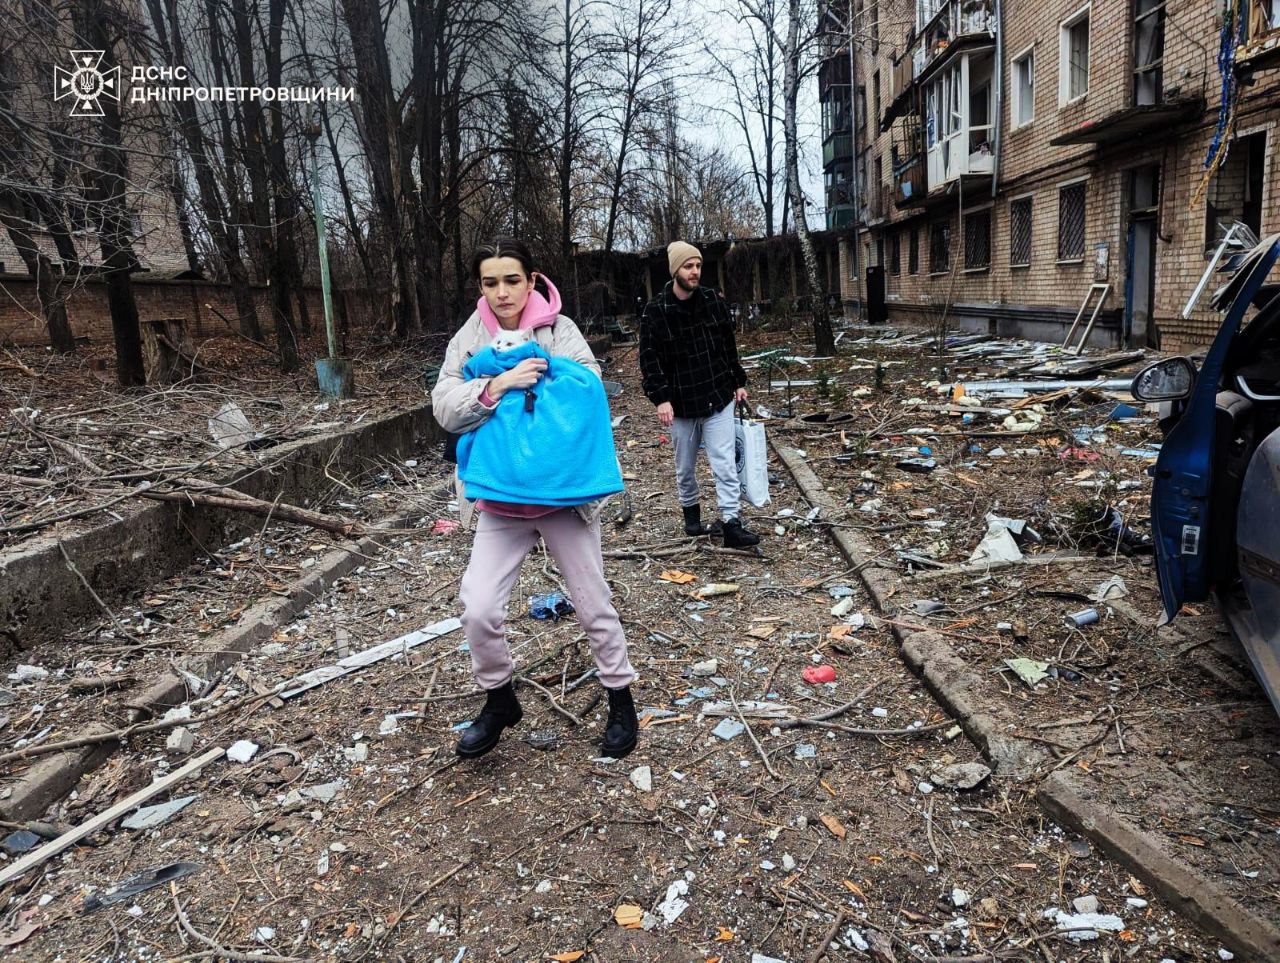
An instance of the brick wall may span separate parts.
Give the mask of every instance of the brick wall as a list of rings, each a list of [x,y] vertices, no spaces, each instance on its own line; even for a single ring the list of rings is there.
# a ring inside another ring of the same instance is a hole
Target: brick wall
[[[135,277],[133,287],[142,321],[170,318],[182,318],[195,339],[228,333],[231,329],[217,311],[235,325],[237,316],[231,290],[225,285],[210,282],[149,280]],[[36,298],[34,283],[26,276],[0,275],[0,343],[35,344],[47,343],[47,334]],[[68,315],[73,332],[78,337],[88,337],[92,342],[110,344],[113,340],[104,284],[96,281],[80,285],[71,295],[67,303]],[[272,331],[267,286],[254,287],[260,325],[267,335]],[[307,288],[307,298],[313,329],[320,331],[324,323],[323,306],[319,288]],[[369,315],[358,295],[346,295],[353,322]]]
[[[984,308],[1018,307],[1070,322],[1094,278],[1097,244],[1107,244],[1108,310],[1124,309],[1130,172],[1145,165],[1160,165],[1162,182],[1156,247],[1154,320],[1163,347],[1177,349],[1205,344],[1217,329],[1218,316],[1202,309],[1186,322],[1177,316],[1208,263],[1204,248],[1209,192],[1197,193],[1204,176],[1204,160],[1216,128],[1220,81],[1215,61],[1220,23],[1217,4],[1197,0],[1167,5],[1163,83],[1165,99],[1202,97],[1206,108],[1172,136],[1159,130],[1110,146],[1054,146],[1049,141],[1082,125],[1095,123],[1132,104],[1133,30],[1130,0],[1096,0],[1088,5],[1090,24],[1088,92],[1070,103],[1060,103],[1059,72],[1061,24],[1084,8],[1083,3],[1003,0],[1003,95],[996,104],[1002,126],[999,153],[999,191],[992,199],[989,178],[932,214],[888,204],[885,219],[860,231],[862,264],[875,263],[879,241],[889,252],[895,233],[900,243],[900,275],[886,269],[891,318],[920,317],[918,306],[948,299],[979,315]],[[1266,132],[1261,233],[1280,231],[1280,70],[1260,71],[1237,107],[1237,135]],[[879,74],[883,105],[891,101],[892,56],[907,49],[907,36],[914,24],[915,0],[887,0],[879,4],[879,48],[864,41],[857,50],[859,83],[872,83]],[[1084,258],[1058,260],[1059,194],[1062,184],[1082,180],[1085,185]],[[1018,129],[1011,129],[1011,63],[1030,49],[1034,57],[1034,118]],[[962,212],[990,205],[990,265],[965,269]],[[1032,253],[1029,267],[1010,265],[1010,200],[1032,198]],[[894,135],[870,124],[866,170],[874,172],[876,156],[883,159],[884,182],[867,188],[892,190],[890,153]],[[929,238],[933,224],[951,222],[950,271],[930,274]],[[845,301],[855,298],[848,245],[841,248]],[[919,274],[908,273],[910,229],[919,235]],[[1238,163],[1227,163],[1223,181],[1243,176]]]

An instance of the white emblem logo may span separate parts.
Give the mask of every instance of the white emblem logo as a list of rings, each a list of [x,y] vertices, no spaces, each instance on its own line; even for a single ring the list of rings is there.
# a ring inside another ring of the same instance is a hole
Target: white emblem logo
[[[61,100],[67,97],[75,97],[75,102],[70,112],[70,116],[91,117],[104,116],[99,100],[103,95],[119,102],[121,73],[119,65],[103,71],[100,67],[106,52],[98,50],[72,50],[70,54],[75,70],[69,71],[55,66],[55,81],[54,100]]]

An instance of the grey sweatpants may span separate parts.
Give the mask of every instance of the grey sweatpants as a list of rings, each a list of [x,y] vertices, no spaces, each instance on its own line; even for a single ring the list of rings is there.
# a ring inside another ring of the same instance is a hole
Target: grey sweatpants
[[[683,508],[699,502],[699,491],[695,473],[699,444],[705,444],[708,461],[714,477],[719,511],[723,520],[739,517],[740,505],[740,484],[737,472],[735,431],[733,415],[734,406],[732,402],[722,410],[706,418],[675,418],[670,429],[675,455],[678,497]]]

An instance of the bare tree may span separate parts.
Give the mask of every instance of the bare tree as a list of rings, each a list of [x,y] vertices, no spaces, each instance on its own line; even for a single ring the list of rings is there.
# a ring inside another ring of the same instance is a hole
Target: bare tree
[[[250,282],[250,274],[244,259],[239,231],[233,222],[210,157],[211,150],[193,100],[185,99],[176,101],[177,128],[189,155],[206,226],[231,286],[241,332],[257,341],[262,337]],[[146,0],[159,51],[166,63],[185,66],[191,63],[186,46],[184,26],[179,18],[177,0]]]
[[[663,109],[675,95],[669,78],[679,69],[686,51],[695,38],[679,33],[686,27],[672,19],[672,0],[617,0],[611,11],[611,23],[604,33],[603,47],[606,76],[603,89],[610,100],[608,142],[613,145],[608,170],[608,203],[603,246],[606,253],[613,250],[619,219],[624,213],[624,197],[631,179],[643,173],[635,169],[639,133],[647,122],[669,116]]]
[[[718,79],[732,90],[732,104],[722,110],[737,130],[743,142],[754,189],[764,217],[764,235],[770,238],[775,232],[775,213],[779,193],[785,194],[785,184],[781,184],[777,153],[779,129],[782,122],[780,101],[782,74],[780,50],[773,38],[773,29],[780,21],[779,0],[760,0],[756,5],[759,19],[753,15],[742,20],[749,36],[747,48],[725,53],[718,47],[707,47],[706,52],[718,66]]]
[[[816,12],[805,7],[800,0],[788,0],[785,31],[771,17],[770,11],[762,6],[763,0],[738,0],[749,19],[754,19],[780,51],[783,65],[782,95],[784,130],[784,162],[788,197],[804,264],[809,306],[811,311],[816,352],[820,355],[835,354],[834,332],[819,277],[818,258],[808,229],[804,195],[800,184],[797,103],[801,85],[816,67],[812,55],[819,32]]]
[[[100,225],[99,235],[116,355],[117,381],[121,387],[140,387],[146,383],[138,309],[130,275],[139,266],[132,244],[132,219],[127,198],[129,171],[118,102],[110,97],[100,97],[98,101],[102,112],[96,127],[97,152],[94,167],[84,172],[90,183]],[[141,34],[140,25],[112,0],[81,0],[72,12],[77,31],[94,49],[111,52],[135,46]]]

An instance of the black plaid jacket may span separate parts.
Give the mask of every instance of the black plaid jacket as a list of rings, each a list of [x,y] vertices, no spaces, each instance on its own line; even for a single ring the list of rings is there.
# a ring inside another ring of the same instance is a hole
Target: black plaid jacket
[[[642,315],[639,339],[639,359],[644,393],[654,405],[671,402],[676,418],[701,418],[710,416],[730,404],[737,388],[747,386],[746,374],[739,360],[735,340],[734,326],[723,298],[712,288],[701,286],[686,300],[679,300],[672,291],[673,282],[668,282],[662,293],[649,302]]]

